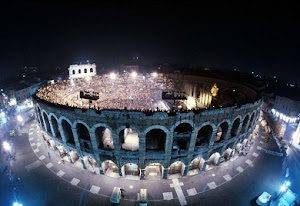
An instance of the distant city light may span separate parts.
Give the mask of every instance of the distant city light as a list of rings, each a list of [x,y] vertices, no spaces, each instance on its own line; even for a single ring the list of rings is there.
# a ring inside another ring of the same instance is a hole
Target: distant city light
[[[299,120],[299,117],[292,117],[286,116],[286,115],[279,112],[273,108],[271,111],[274,116],[279,118],[279,119],[284,121],[288,123],[296,123],[297,120]]]
[[[11,98],[8,104],[11,106],[13,106],[17,104],[16,98]]]
[[[1,112],[0,115],[1,118],[4,118],[5,117],[5,113],[3,112]]]
[[[116,78],[116,74],[113,72],[111,72],[110,75],[110,79],[115,80]]]
[[[134,70],[131,74],[132,78],[136,78],[137,76],[137,74]]]
[[[19,115],[18,114],[17,119],[20,123],[21,122],[23,121],[23,117]]]
[[[6,151],[10,151],[11,149],[11,145],[6,141],[4,141],[3,144],[3,149]]]

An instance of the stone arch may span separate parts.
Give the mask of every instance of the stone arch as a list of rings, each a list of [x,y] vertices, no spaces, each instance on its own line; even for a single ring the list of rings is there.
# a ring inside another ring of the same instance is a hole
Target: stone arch
[[[189,166],[189,170],[199,170],[201,171],[204,165],[205,159],[203,157],[199,156],[197,157],[196,157],[190,162]]]
[[[69,143],[73,145],[75,145],[75,141],[74,136],[72,129],[72,123],[67,118],[63,117],[62,116],[59,120],[61,124],[62,128],[62,133],[60,134],[64,135],[65,138],[67,143]]]
[[[140,169],[138,165],[134,163],[125,163],[122,167],[121,169],[122,171],[123,176],[126,177],[127,175],[134,176],[139,176],[140,174]]]
[[[241,121],[241,116],[237,116],[234,120],[235,121],[232,121],[231,131],[230,132],[230,136],[231,138],[236,136],[238,135]]]
[[[46,132],[51,134],[51,129],[49,119],[47,113],[44,111],[42,111],[42,115],[44,120]]]
[[[112,132],[107,127],[101,126],[97,126],[99,127],[96,127],[94,131],[95,131],[96,140],[98,148],[101,149],[107,150],[111,150],[115,149],[114,145],[113,136]]]
[[[173,138],[173,149],[178,150],[186,150],[189,148],[193,127],[189,122],[181,122],[181,123],[177,125],[174,129]]]
[[[102,162],[101,165],[104,175],[112,177],[119,177],[119,170],[117,164],[116,164],[111,160],[106,160]]]
[[[210,143],[212,139],[214,129],[215,130],[216,130],[215,125],[212,124],[208,122],[204,123],[198,127],[197,131],[196,146],[201,146],[205,145],[209,146]]]
[[[127,126],[123,126],[119,127],[117,131],[118,131],[119,137],[120,149],[126,150],[137,151],[139,150],[139,136],[140,132],[134,126],[126,125]]]
[[[179,124],[185,123],[188,123],[189,124],[193,127],[194,126],[194,122],[190,120],[185,119],[180,121],[179,121],[174,124],[170,129],[170,130],[173,134],[175,129]]]
[[[146,151],[149,150],[157,150],[164,151],[165,149],[165,147],[167,135],[164,130],[156,128],[153,129],[147,132],[145,136],[146,140],[145,141],[146,143],[145,148],[146,146]]]
[[[90,73],[92,73],[93,72],[93,68],[90,68]]]
[[[170,175],[179,174],[183,174],[185,168],[185,164],[181,161],[177,161],[173,163],[172,163],[169,168],[168,174]]]
[[[208,164],[211,165],[218,165],[219,164],[219,160],[221,156],[219,152],[214,152],[214,153],[210,155],[209,159],[207,161]]]
[[[228,138],[225,136],[227,135],[230,123],[228,120],[224,120],[223,122],[219,123],[220,124],[216,127],[218,128],[216,134],[214,141],[215,142],[219,142]]]
[[[81,149],[82,149],[86,151],[90,151],[92,149],[91,142],[91,137],[89,131],[89,126],[85,123],[81,121],[77,121],[76,124],[76,129],[79,141],[80,141],[80,145]]]
[[[152,163],[148,164],[145,168],[145,173],[146,179],[154,180],[158,180],[162,178],[164,169],[163,165],[161,163],[155,162],[157,163]]]
[[[87,68],[84,68],[84,73],[87,73]]]
[[[54,115],[56,114],[50,113],[49,115],[51,123],[52,123],[52,132],[53,136],[59,139],[61,139],[62,138],[58,123],[58,118]]]
[[[249,122],[249,114],[247,114],[244,118],[242,124],[241,133],[245,133],[247,130],[247,126]]]
[[[88,170],[91,172],[100,174],[99,166],[95,159],[93,157],[89,156],[85,156],[82,158],[86,168]]]

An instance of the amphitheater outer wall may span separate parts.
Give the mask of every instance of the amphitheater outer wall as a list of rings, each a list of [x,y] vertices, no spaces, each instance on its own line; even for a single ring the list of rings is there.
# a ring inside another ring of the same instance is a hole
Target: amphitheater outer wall
[[[231,107],[199,111],[179,112],[174,113],[156,112],[149,114],[137,111],[115,110],[108,110],[96,111],[92,109],[85,110],[56,105],[34,98],[34,107],[37,119],[46,136],[56,142],[56,144],[63,145],[66,152],[75,151],[81,159],[85,156],[89,156],[95,159],[99,166],[100,173],[102,173],[101,163],[107,160],[111,160],[118,166],[120,175],[122,175],[121,169],[124,164],[129,163],[133,163],[139,165],[141,178],[144,176],[145,167],[152,163],[159,163],[164,167],[163,176],[165,178],[171,164],[178,161],[184,162],[184,168],[181,175],[186,175],[193,160],[198,157],[208,160],[211,154],[217,152],[222,155],[227,148],[234,148],[237,143],[241,142],[251,134],[258,120],[261,104],[261,100],[251,103],[245,104],[239,107]],[[139,147],[138,151],[129,151],[121,148],[120,137],[120,133],[125,127],[130,127],[138,133],[139,141]],[[165,146],[163,150],[158,151],[146,150],[146,134],[153,129],[157,129],[162,130],[165,134]],[[110,130],[112,134],[114,149],[110,150],[99,148],[99,140],[96,134],[96,130],[99,126]],[[90,140],[81,140],[77,130],[77,123],[85,126],[90,136]],[[176,127],[184,123],[191,125],[192,131],[186,134],[177,134],[175,131]],[[174,150],[173,143],[178,138],[185,139],[188,143],[187,148],[180,150]],[[205,143],[198,145],[196,143],[200,130],[206,126],[210,132],[205,137]],[[226,130],[223,135],[221,141],[215,142],[214,140],[221,125],[225,125]],[[70,126],[74,140],[73,144],[68,142],[66,129],[64,126],[67,122]],[[235,127],[234,135],[230,134]],[[89,146],[84,148],[83,143]]]

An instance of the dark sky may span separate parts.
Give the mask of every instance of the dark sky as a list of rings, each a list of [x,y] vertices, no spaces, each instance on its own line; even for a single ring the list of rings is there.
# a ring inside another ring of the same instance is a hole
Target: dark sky
[[[0,6],[0,54],[1,61],[0,70],[4,73],[11,72],[22,66],[37,66],[41,68],[53,68],[57,66],[67,65],[88,59],[97,63],[110,63],[135,56],[139,56],[148,61],[165,61],[224,68],[235,68],[245,71],[254,71],[261,74],[276,75],[291,81],[297,80],[300,74],[300,34],[299,7],[283,3],[279,4],[258,4],[247,2],[204,4],[199,1],[174,1],[166,3],[159,1],[124,1],[120,3],[109,1],[102,3],[95,1],[85,1],[86,3],[78,1],[33,1],[21,2],[13,1]]]

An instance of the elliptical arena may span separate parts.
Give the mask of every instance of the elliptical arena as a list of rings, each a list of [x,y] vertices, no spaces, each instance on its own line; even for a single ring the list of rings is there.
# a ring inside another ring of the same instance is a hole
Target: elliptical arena
[[[193,75],[152,73],[145,74],[129,73],[96,75],[94,68],[71,69],[69,74],[94,73],[83,78],[74,78],[46,85],[37,90],[34,96],[34,106],[37,120],[44,132],[43,136],[49,147],[58,152],[62,157],[78,166],[98,174],[118,178],[157,180],[198,174],[232,158],[237,153],[247,148],[252,137],[251,134],[259,117],[261,101],[256,91],[248,86],[238,83],[219,79]],[[88,95],[99,95],[94,99],[85,98],[79,93],[83,92]]]

